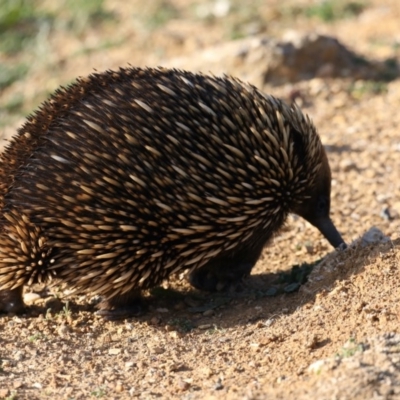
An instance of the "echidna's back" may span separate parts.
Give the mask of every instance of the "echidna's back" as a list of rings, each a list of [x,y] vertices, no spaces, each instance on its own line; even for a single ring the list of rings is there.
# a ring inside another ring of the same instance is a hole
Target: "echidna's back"
[[[3,205],[3,199],[6,194],[13,183],[15,176],[28,164],[36,149],[43,145],[45,137],[49,134],[49,129],[55,121],[62,119],[69,111],[70,107],[77,104],[81,98],[94,89],[97,84],[96,80],[88,79],[87,80],[79,79],[77,84],[71,85],[68,89],[60,88],[54,93],[48,101],[44,102],[36,112],[28,117],[24,125],[18,130],[18,134],[13,138],[0,155],[0,209]]]

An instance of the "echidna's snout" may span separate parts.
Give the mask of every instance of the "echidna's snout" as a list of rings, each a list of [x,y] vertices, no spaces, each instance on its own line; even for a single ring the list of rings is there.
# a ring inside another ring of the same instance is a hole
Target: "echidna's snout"
[[[330,218],[330,189],[329,187],[316,194],[314,193],[308,201],[303,203],[295,209],[295,212],[309,222],[319,230],[334,248],[346,248],[346,244]]]
[[[322,217],[312,222],[314,226],[318,228],[319,230],[334,248],[339,248],[337,247],[345,248],[346,245],[343,239],[333,223],[329,217],[330,216],[325,216],[327,217]]]
[[[330,218],[330,203],[331,191],[331,172],[327,156],[323,147],[319,154],[321,164],[313,185],[309,193],[309,198],[305,201],[295,207],[293,211],[305,219],[317,228],[335,249],[339,247],[343,249],[347,247],[343,239]]]

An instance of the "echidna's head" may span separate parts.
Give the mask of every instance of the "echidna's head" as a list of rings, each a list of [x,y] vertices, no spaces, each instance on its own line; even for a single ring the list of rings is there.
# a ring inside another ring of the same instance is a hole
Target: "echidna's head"
[[[324,149],[321,147],[320,157],[321,164],[312,186],[307,193],[309,197],[304,201],[296,206],[292,211],[305,219],[319,229],[319,230],[335,249],[340,246],[344,247],[346,246],[340,234],[330,219],[330,203],[331,181],[331,173],[327,157]]]

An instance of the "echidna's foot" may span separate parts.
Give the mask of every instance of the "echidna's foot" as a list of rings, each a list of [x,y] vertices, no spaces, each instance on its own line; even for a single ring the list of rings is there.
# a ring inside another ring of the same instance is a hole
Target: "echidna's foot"
[[[213,292],[218,291],[238,291],[242,289],[243,285],[243,279],[248,276],[249,276],[254,263],[240,263],[233,268],[225,267],[224,269],[218,268],[213,264],[206,265],[201,268],[190,271],[188,275],[189,283],[196,288],[205,291]]]
[[[99,311],[95,314],[102,316],[104,319],[112,321],[113,320],[118,320],[126,318],[138,316],[142,314],[144,309],[139,290],[134,290],[134,291],[107,299],[98,304]]]
[[[15,289],[9,290],[0,290],[0,312],[7,313],[16,313],[14,314],[22,313],[25,309],[25,307],[22,296],[22,292],[23,286]]]

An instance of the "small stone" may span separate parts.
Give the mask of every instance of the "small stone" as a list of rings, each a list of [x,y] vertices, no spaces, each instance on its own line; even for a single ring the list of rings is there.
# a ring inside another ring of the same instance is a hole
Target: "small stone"
[[[58,329],[57,331],[60,337],[64,337],[68,335],[69,334],[71,330],[69,326],[67,324],[63,323],[62,323]]]
[[[133,361],[129,361],[125,363],[125,369],[128,370],[132,368],[135,364]]]
[[[326,360],[320,359],[322,360],[318,360],[309,365],[308,370],[309,372],[316,373],[316,374],[320,373],[323,368],[326,364]]]
[[[32,304],[41,299],[41,296],[39,294],[31,292],[32,293],[25,293],[23,297],[25,303],[28,304]]]
[[[13,387],[14,389],[18,389],[22,387],[23,385],[23,381],[19,380],[18,380],[14,382],[13,383]]]
[[[17,361],[22,361],[24,358],[24,353],[21,351],[17,351],[14,356],[14,360]],[[3,360],[3,364],[4,366],[4,362]]]
[[[313,254],[314,252],[314,246],[311,244],[307,244],[305,245],[304,246],[304,247],[307,253],[309,254]]]
[[[208,309],[210,310],[206,310],[203,314],[203,316],[208,317],[213,316],[215,313],[216,312],[212,309]]]
[[[343,159],[340,163],[340,169],[344,171],[344,172],[348,172],[352,170],[357,170],[357,165],[353,160],[349,159]]]
[[[177,327],[174,325],[169,324],[165,326],[165,330],[168,332],[172,332],[176,331]]]
[[[271,297],[276,296],[278,293],[278,288],[274,287],[270,287],[265,293],[266,296]]]
[[[156,346],[152,348],[151,351],[156,354],[161,354],[165,352],[165,349],[159,346]]]
[[[167,370],[170,372],[176,372],[180,370],[182,370],[186,368],[184,364],[183,363],[171,361],[167,365]]]
[[[155,316],[156,317],[152,317],[150,321],[150,325],[159,325],[161,321],[161,319],[160,318]]]
[[[212,376],[213,374],[213,372],[211,368],[209,367],[205,367],[201,369],[200,370],[200,374],[204,376],[206,378],[208,378]]]
[[[174,339],[178,339],[184,336],[183,335],[181,332],[175,331],[170,331],[169,334],[170,337]]]
[[[362,236],[361,241],[361,245],[364,247],[371,244],[376,243],[385,243],[391,240],[390,239],[390,238],[384,235],[382,231],[381,231],[376,227],[372,227]]]
[[[121,349],[116,348],[112,348],[108,350],[108,354],[111,355],[117,355],[121,353]]]
[[[309,337],[306,343],[306,347],[311,350],[316,348],[317,347],[319,342],[320,342],[318,335],[314,334],[312,334],[311,337]]]
[[[383,219],[388,221],[393,220],[393,216],[392,216],[389,208],[387,207],[385,207],[381,210],[380,215]]]
[[[288,285],[284,288],[284,292],[287,293],[291,293],[297,291],[300,287],[301,286],[300,283],[296,282],[295,282]]]
[[[201,324],[203,325],[199,325],[198,327],[200,330],[204,330],[209,329],[213,326],[210,324]]]
[[[222,383],[222,382],[221,378],[218,378],[218,379],[215,385],[214,384],[214,389],[217,390],[222,390],[224,387]]]
[[[190,383],[181,379],[179,379],[177,383],[178,388],[183,391],[185,391],[189,389],[190,387]]]
[[[122,384],[119,380],[115,385],[114,390],[118,393],[124,392],[123,391],[124,389]]]

